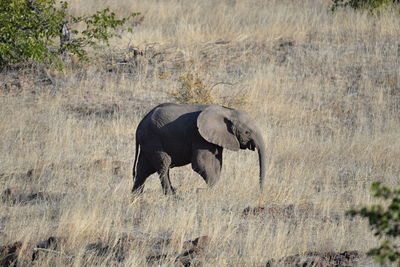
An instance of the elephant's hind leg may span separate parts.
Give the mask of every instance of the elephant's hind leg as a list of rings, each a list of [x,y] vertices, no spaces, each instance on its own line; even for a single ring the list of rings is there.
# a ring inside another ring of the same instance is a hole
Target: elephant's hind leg
[[[172,162],[171,158],[167,153],[163,151],[162,145],[157,141],[153,140],[152,145],[143,145],[143,150],[145,154],[152,166],[152,167],[159,175],[163,191],[164,194],[169,195],[174,194],[175,191],[171,184],[169,176],[169,170]]]
[[[155,165],[159,167],[157,171],[159,175],[164,195],[171,195],[175,194],[175,190],[172,186],[169,175],[169,172],[171,164],[171,158],[167,153],[163,152],[157,152],[154,157]]]
[[[136,174],[134,178],[134,184],[132,190],[133,193],[142,193],[144,187],[143,185],[147,178],[152,174],[156,172],[156,171],[150,161],[148,161],[146,157],[142,154],[140,154],[138,160],[136,168]]]

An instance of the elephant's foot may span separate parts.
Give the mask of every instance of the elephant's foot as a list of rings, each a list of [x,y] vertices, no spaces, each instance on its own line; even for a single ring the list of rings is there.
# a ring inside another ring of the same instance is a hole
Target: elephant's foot
[[[142,194],[137,193],[134,193],[130,196],[129,203],[130,201],[130,205],[135,205],[143,201]]]
[[[171,196],[176,194],[175,189],[171,186],[167,187],[163,187],[163,193],[166,195]]]
[[[170,196],[174,199],[172,200],[179,202],[177,201],[182,201],[185,199],[183,197],[175,194],[176,195]]]
[[[140,195],[142,194],[144,189],[144,185],[143,184],[139,186],[138,186],[135,184],[132,189],[131,191],[132,195]]]
[[[211,188],[198,188],[195,190],[196,194],[204,192],[209,190]]]

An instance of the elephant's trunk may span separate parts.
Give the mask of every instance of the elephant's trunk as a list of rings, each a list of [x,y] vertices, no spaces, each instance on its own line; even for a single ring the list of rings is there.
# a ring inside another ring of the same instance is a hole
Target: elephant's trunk
[[[254,142],[258,152],[259,160],[259,170],[260,168],[259,177],[260,188],[261,192],[263,190],[264,180],[266,172],[266,154],[265,145],[262,137],[260,133],[259,133],[255,139]]]

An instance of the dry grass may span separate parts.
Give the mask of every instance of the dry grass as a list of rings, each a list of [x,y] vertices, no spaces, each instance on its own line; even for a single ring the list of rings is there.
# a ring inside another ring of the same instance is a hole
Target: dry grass
[[[17,240],[35,242],[51,235],[64,236],[67,240],[61,254],[52,254],[40,260],[43,265],[92,265],[95,259],[83,256],[87,244],[119,233],[142,232],[155,236],[165,233],[181,241],[207,234],[211,239],[204,261],[206,266],[253,266],[265,264],[267,260],[310,251],[333,251],[356,250],[363,252],[378,244],[364,221],[357,219],[351,221],[344,216],[344,211],[356,205],[373,203],[368,190],[371,182],[379,180],[398,187],[400,175],[400,117],[399,16],[388,14],[379,18],[343,11],[333,15],[327,12],[328,1],[256,1],[177,1],[70,1],[73,12],[82,13],[109,6],[121,14],[131,11],[141,11],[145,22],[104,51],[97,64],[86,66],[86,70],[69,70],[65,74],[49,73],[50,83],[39,82],[39,74],[28,77],[29,83],[24,83],[21,73],[3,74],[0,103],[0,188],[19,187],[26,191],[66,192],[64,199],[53,203],[18,205],[0,204],[0,231],[6,234],[0,245]],[[134,133],[137,124],[146,111],[158,103],[171,100],[167,92],[178,87],[178,77],[189,70],[209,81],[231,83],[218,85],[218,90],[227,95],[246,90],[251,105],[246,108],[257,119],[268,146],[268,168],[265,190],[260,197],[257,190],[257,154],[249,152],[225,152],[223,175],[215,189],[196,192],[197,188],[207,186],[188,166],[172,170],[172,182],[182,200],[163,198],[159,181],[155,175],[148,179],[142,200],[131,201],[130,189],[132,185],[131,170],[134,151]],[[266,216],[242,217],[243,208],[260,205],[294,206],[294,216]],[[144,247],[134,251],[122,265],[139,266],[146,264],[146,256]],[[142,56],[133,56],[128,47],[133,46],[145,52]],[[7,83],[7,78],[19,76],[19,84]]]

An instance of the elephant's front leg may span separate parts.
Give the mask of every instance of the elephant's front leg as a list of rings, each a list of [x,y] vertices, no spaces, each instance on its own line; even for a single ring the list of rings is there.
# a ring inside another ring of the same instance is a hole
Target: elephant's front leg
[[[166,171],[164,170],[160,171],[159,174],[162,187],[164,195],[171,195],[175,194],[175,190],[172,186],[169,175],[169,167]]]
[[[222,151],[223,151],[222,147],[217,146],[209,143],[205,144],[202,144],[195,148],[193,152],[192,159],[192,169],[201,175],[207,184],[211,187],[215,185],[218,180],[219,180],[222,166]]]

